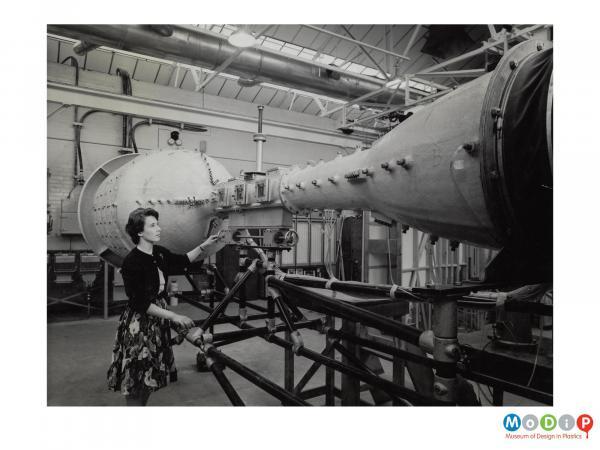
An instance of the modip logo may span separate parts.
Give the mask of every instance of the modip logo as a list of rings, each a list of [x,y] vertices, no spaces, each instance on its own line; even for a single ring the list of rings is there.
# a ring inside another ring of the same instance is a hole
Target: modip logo
[[[588,438],[588,434],[593,425],[593,420],[591,416],[587,414],[583,414],[578,417],[577,422],[577,427],[582,431],[586,433],[586,438]]]
[[[506,415],[503,422],[504,426],[504,428],[508,431],[513,432],[518,430],[521,426],[521,420],[519,416],[511,413]]]
[[[510,439],[532,439],[553,440],[582,439],[583,435],[574,430],[575,426],[589,438],[589,432],[593,426],[593,418],[588,414],[581,414],[575,419],[571,414],[564,414],[560,416],[555,416],[551,414],[545,414],[538,418],[532,414],[528,414],[522,417],[513,413],[509,413],[503,419],[503,426],[509,433],[505,436]]]

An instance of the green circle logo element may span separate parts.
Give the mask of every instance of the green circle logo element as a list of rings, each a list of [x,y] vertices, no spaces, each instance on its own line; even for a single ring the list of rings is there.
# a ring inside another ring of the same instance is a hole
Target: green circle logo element
[[[540,421],[540,426],[546,431],[551,431],[556,427],[557,423],[556,417],[550,414],[543,415]]]

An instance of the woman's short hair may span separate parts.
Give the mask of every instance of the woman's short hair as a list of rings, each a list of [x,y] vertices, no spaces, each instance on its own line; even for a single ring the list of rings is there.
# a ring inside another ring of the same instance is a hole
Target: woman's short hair
[[[128,234],[136,246],[139,242],[140,238],[138,233],[143,232],[145,223],[145,218],[151,216],[159,220],[159,215],[157,211],[151,208],[138,208],[133,211],[129,214],[128,222],[125,229]]]

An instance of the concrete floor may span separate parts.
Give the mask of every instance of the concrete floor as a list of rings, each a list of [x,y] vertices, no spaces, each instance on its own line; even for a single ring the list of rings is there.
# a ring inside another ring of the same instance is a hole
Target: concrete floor
[[[48,368],[47,379],[48,385],[47,406],[113,406],[124,405],[124,396],[108,390],[106,386],[106,372],[110,363],[111,353],[118,322],[118,315],[106,320],[94,318],[82,320],[49,323],[47,328]],[[211,372],[196,371],[196,348],[186,341],[174,348],[179,380],[152,394],[148,406],[227,406],[231,404]],[[219,348],[225,353],[283,387],[284,373],[284,350],[258,337]],[[281,406],[280,402],[228,368],[225,373],[245,403],[250,406],[269,405]],[[314,330],[301,330],[305,347],[321,352],[325,345],[325,337]],[[190,305],[182,304],[172,309],[198,320],[206,315]],[[312,362],[298,356],[295,360],[295,381],[299,381]],[[324,385],[325,370],[321,367],[305,389]],[[218,325],[217,331],[238,330],[232,325]],[[324,397],[311,400],[312,404],[324,404]],[[233,315],[237,312],[237,305],[232,305],[227,313]],[[250,324],[264,327],[264,320]]]
[[[55,317],[47,327],[47,406],[121,406],[125,404],[124,395],[107,390],[106,385],[106,372],[110,363],[111,353],[118,322],[118,315],[107,320],[96,318],[58,322]],[[196,367],[197,349],[186,341],[174,348],[178,371],[178,381],[173,383],[151,395],[148,406],[230,406],[229,401],[211,372],[197,372]],[[284,350],[258,337],[224,346],[219,349],[282,387],[284,382]],[[228,368],[224,372],[247,406],[281,406],[280,402]],[[321,353],[325,345],[325,337],[314,330],[301,330],[305,347]],[[295,357],[295,383],[297,383],[313,362],[303,357]],[[187,304],[182,304],[172,310],[200,320],[206,314]],[[541,405],[535,402],[505,393],[505,405]],[[325,369],[321,367],[304,389],[325,385]],[[391,379],[392,370],[390,362],[381,361],[385,373],[383,377]],[[312,405],[324,405],[326,399],[322,396],[309,400]],[[219,331],[238,330],[233,325],[220,325],[215,328]],[[474,383],[474,387],[484,406],[489,405],[479,388]],[[374,403],[369,391],[361,393],[361,399]],[[236,315],[238,305],[230,305],[226,314]],[[336,372],[336,387],[341,387],[341,375]],[[249,323],[256,326],[264,326],[264,320]],[[306,312],[307,318],[316,318],[317,314]],[[412,387],[409,375],[406,371],[407,386]]]

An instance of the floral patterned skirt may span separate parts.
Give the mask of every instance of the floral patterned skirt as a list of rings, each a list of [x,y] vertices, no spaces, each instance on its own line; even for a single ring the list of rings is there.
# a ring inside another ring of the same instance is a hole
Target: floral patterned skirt
[[[112,362],[107,373],[108,388],[133,397],[155,391],[167,385],[169,372],[174,369],[174,358],[171,343],[169,321],[146,314],[141,314],[127,307],[121,315],[112,354]],[[161,298],[156,298],[153,303],[164,309],[168,309],[165,300]]]

